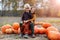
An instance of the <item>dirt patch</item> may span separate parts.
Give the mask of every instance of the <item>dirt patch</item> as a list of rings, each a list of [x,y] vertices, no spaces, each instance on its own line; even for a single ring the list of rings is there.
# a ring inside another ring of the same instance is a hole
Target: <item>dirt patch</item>
[[[23,38],[19,38],[19,35],[15,34],[11,34],[7,35],[9,34],[3,34],[5,35],[0,35],[0,40],[48,40],[47,36],[45,34],[41,35],[40,33],[39,37],[37,34],[36,38],[32,38],[30,37],[27,39]]]

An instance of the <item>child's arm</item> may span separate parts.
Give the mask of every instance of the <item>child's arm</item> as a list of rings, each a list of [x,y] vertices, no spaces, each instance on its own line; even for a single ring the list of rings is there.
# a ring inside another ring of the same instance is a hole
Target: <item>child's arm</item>
[[[32,21],[36,19],[36,15],[34,14],[32,19],[29,20]]]
[[[35,24],[36,15],[34,14],[32,19],[27,20],[29,21],[33,21]]]

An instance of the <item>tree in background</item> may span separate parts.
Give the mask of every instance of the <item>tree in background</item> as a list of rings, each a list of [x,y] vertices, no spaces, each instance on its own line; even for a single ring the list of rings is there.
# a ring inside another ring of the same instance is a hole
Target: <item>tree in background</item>
[[[17,8],[19,8],[22,4],[21,3],[24,3],[22,1],[24,0],[2,0],[3,8],[5,8],[6,11],[6,9],[11,10],[17,10]],[[20,2],[20,5],[19,4]]]
[[[23,9],[23,7],[25,3],[29,3],[31,6],[35,6],[37,8],[37,12],[36,12],[38,16],[57,16],[57,11],[59,11],[60,10],[60,6],[57,6],[57,4],[55,5],[55,0],[2,0],[2,4],[3,4],[3,10],[7,10],[9,13],[12,9],[13,13],[17,13],[17,11],[20,11],[21,12],[21,9]],[[56,7],[58,7],[57,9]],[[52,11],[54,9],[54,11]],[[52,8],[54,8],[52,9]],[[59,9],[59,10],[58,9]],[[51,11],[52,11],[52,12]]]

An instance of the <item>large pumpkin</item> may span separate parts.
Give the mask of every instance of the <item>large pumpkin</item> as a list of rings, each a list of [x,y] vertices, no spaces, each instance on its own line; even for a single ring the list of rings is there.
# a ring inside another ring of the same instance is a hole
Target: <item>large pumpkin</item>
[[[13,29],[13,32],[16,34],[20,34],[20,28],[18,28],[18,30]]]
[[[51,24],[49,23],[44,23],[43,22],[42,27],[47,28],[51,26]]]
[[[12,26],[8,24],[3,26],[2,26],[1,30],[4,34],[5,33],[7,32],[4,30],[8,29],[12,27]]]
[[[29,29],[28,34],[31,34],[31,30],[30,31]]]
[[[60,35],[60,33],[55,31],[49,31],[48,34],[48,38],[52,40],[60,40],[58,36]]]
[[[60,31],[58,29],[53,26],[49,27],[46,29],[49,31]]]
[[[12,28],[7,29],[5,30],[7,34],[11,34],[13,32]]]
[[[39,30],[37,26],[34,26],[34,34],[38,34],[38,30]],[[30,34],[31,34],[31,30],[28,30],[27,33]],[[26,32],[27,31],[23,31],[24,35]]]
[[[54,31],[59,32],[59,30],[53,26],[49,27],[48,27],[46,31],[46,33],[47,35],[49,31]]]
[[[58,40],[60,40],[60,32],[58,35],[57,33]]]
[[[24,27],[23,33],[25,34],[29,34],[29,22],[27,25],[26,23],[23,25]]]
[[[38,34],[38,30],[39,30],[37,26],[34,26],[34,34]],[[31,34],[31,30],[30,30],[25,31],[24,29],[23,33],[25,34],[26,33]]]
[[[46,31],[46,29],[42,27],[40,28],[39,29],[39,34],[44,34]]]
[[[19,23],[15,22],[17,23],[13,23],[13,29],[18,30],[19,26],[20,27]]]
[[[24,29],[23,33],[25,34],[28,33],[26,34],[31,34],[31,30],[25,31]]]

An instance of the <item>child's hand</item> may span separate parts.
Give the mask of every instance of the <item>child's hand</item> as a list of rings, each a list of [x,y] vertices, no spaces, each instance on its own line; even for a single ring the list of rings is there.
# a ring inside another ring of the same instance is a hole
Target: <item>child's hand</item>
[[[27,20],[23,22],[25,22],[26,23],[30,21],[28,20]]]
[[[27,23],[27,21],[24,21],[24,23]]]

